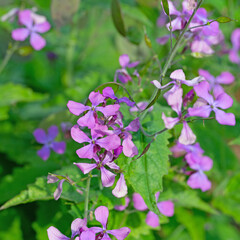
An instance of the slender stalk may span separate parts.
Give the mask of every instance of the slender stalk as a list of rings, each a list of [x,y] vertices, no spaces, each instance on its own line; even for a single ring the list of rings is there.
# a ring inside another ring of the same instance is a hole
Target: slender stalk
[[[11,48],[7,50],[6,54],[0,66],[0,75],[8,63],[14,53],[17,49],[18,48],[18,44],[16,41]]]
[[[87,181],[86,189],[85,193],[85,197],[84,212],[84,219],[85,217],[87,221],[88,219],[88,211],[89,203],[88,205],[89,201],[89,195],[90,189],[91,177],[91,173],[89,173]]]

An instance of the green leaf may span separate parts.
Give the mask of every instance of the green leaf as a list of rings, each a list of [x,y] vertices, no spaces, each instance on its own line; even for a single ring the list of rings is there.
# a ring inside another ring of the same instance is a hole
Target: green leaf
[[[232,145],[240,145],[240,137],[237,138],[233,140],[228,144]]]
[[[119,1],[120,0],[112,0],[111,6],[111,10],[113,22],[116,28],[121,35],[125,37],[126,36],[126,32],[124,23],[122,14],[121,7]]]
[[[233,21],[231,18],[223,16],[219,17],[216,19],[217,22],[222,23],[227,23]]]
[[[162,181],[163,176],[168,173],[168,161],[170,153],[168,146],[168,139],[170,138],[170,134],[167,132],[165,132],[155,138],[157,139],[152,143],[150,148],[148,152],[140,158],[136,160],[128,159],[124,159],[119,163],[125,172],[125,176],[129,183],[131,184],[135,191],[139,193],[143,198],[150,210],[156,212],[154,213],[160,214],[156,205],[155,193],[163,190]],[[155,104],[153,113],[149,114],[151,117],[144,121],[148,132],[152,131],[156,131],[164,128],[164,124],[161,118],[161,113],[164,109],[160,106]],[[139,132],[137,140],[134,140],[134,142],[137,146],[140,154],[147,144],[147,140],[145,136],[140,132]]]
[[[169,16],[169,9],[168,0],[162,0],[162,2],[163,8],[165,13]]]
[[[34,184],[29,184],[26,190],[24,190],[19,194],[5,203],[5,204],[1,206],[0,210],[1,210],[14,206],[21,204],[23,204],[40,200],[46,200],[53,199],[53,194],[56,188],[58,183],[52,184],[48,184],[47,181],[47,177],[45,176],[37,178]],[[74,202],[79,202],[83,200],[83,196],[76,192],[76,191],[73,186],[72,186],[68,183],[64,182],[63,185],[63,191],[61,195],[62,199]],[[56,174],[69,176],[73,181],[79,181],[81,178],[80,172],[76,166],[72,165],[71,166],[63,168],[62,169],[55,172]]]
[[[132,26],[128,28],[127,33],[127,39],[132,43],[138,45],[140,44],[143,38],[143,32],[141,28],[140,27]]]
[[[46,96],[46,95],[38,93],[34,93],[32,90],[32,89],[24,87],[24,86],[17,84],[9,83],[5,83],[7,84],[0,85],[0,107],[7,106],[15,104],[19,102],[29,102],[43,100]]]

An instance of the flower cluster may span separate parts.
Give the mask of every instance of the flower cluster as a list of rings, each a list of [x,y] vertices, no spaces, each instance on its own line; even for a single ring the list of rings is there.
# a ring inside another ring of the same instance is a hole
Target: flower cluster
[[[48,31],[49,31],[50,27],[51,27],[49,23],[46,19],[45,17],[35,14],[32,10],[27,9],[23,10],[19,10],[18,13],[18,22],[22,28],[18,28],[12,31],[12,38],[17,41],[23,41],[30,37],[30,43],[32,47],[36,50],[41,50],[46,45],[46,41],[44,38],[43,39],[39,33],[44,33]]]
[[[132,157],[138,154],[137,148],[133,142],[131,132],[137,132],[139,128],[139,122],[138,118],[132,121],[128,126],[124,127],[122,113],[119,111],[120,107],[119,103],[123,102],[132,107],[134,103],[127,98],[117,98],[114,93],[113,89],[109,86],[102,90],[102,94],[98,92],[90,92],[89,99],[91,106],[84,105],[70,100],[67,105],[71,113],[78,116],[81,115],[77,122],[79,124],[71,127],[71,135],[74,140],[79,143],[85,143],[85,145],[76,151],[79,158],[92,159],[92,163],[74,163],[84,174],[88,173],[94,169],[100,170],[101,174],[102,185],[105,187],[109,187],[113,185],[115,181],[116,173],[120,173],[119,179],[115,187],[112,192],[116,197],[124,197],[127,193],[127,188],[123,174],[118,165],[114,162],[122,152],[126,157]],[[82,131],[80,128],[87,127],[90,131],[89,135]],[[114,104],[107,104],[109,100]]]
[[[109,235],[109,234],[114,236],[115,238],[119,240],[123,240],[127,237],[131,230],[127,227],[123,227],[119,229],[109,230],[107,230],[107,227],[109,212],[108,208],[104,206],[101,206],[96,209],[94,213],[95,214],[95,218],[100,224],[101,222],[102,227],[94,227],[88,228],[87,225],[87,220],[78,218],[73,221],[71,225],[71,231],[72,233],[70,238],[69,238],[61,233],[57,228],[53,227],[54,226],[49,227],[47,231],[49,240],[74,240],[72,239],[79,240],[96,240],[94,239],[100,240],[111,239]]]
[[[200,147],[199,143],[197,143],[193,145],[184,145],[178,142],[177,143],[177,144],[171,148],[174,157],[179,157],[184,155],[185,160],[188,165],[193,171],[189,171],[185,173],[190,176],[188,179],[187,183],[191,188],[196,189],[201,189],[202,191],[206,191],[210,189],[211,187],[211,183],[208,179],[206,175],[205,176],[204,171],[208,171],[212,168],[213,162],[209,157],[205,156],[203,156],[204,150]]]

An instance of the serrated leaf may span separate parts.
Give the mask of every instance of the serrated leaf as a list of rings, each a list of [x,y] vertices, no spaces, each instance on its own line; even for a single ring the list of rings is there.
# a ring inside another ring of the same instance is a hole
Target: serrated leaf
[[[112,0],[111,7],[111,11],[113,22],[116,28],[121,35],[125,37],[126,36],[126,32],[124,23],[122,14],[121,7],[119,1],[120,0]]]
[[[219,17],[216,19],[217,22],[222,23],[227,23],[233,21],[231,18],[223,16]]]
[[[120,162],[121,166],[125,172],[125,176],[129,183],[131,184],[135,191],[139,193],[143,198],[149,209],[155,213],[159,214],[156,204],[155,193],[163,190],[162,180],[163,176],[168,173],[168,161],[170,153],[168,146],[168,139],[170,138],[170,134],[167,131],[158,136],[152,144],[148,152],[140,158],[135,161],[130,159],[126,159]],[[164,124],[161,118],[161,112],[164,110],[158,105],[156,105],[150,119],[146,120],[145,124],[148,131],[157,131],[164,128]],[[138,138],[134,143],[137,145],[139,152],[142,152],[145,147],[148,143],[146,137],[139,131]]]
[[[169,16],[169,7],[168,0],[162,0],[162,5],[165,13]]]

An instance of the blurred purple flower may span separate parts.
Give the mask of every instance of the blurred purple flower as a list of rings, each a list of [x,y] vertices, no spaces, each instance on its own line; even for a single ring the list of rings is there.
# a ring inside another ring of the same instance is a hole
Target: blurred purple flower
[[[48,159],[50,155],[50,149],[59,154],[63,154],[65,151],[66,147],[66,143],[62,141],[63,142],[56,142],[55,139],[57,137],[58,133],[58,127],[56,126],[51,126],[48,130],[48,134],[46,134],[44,130],[39,128],[34,131],[33,134],[35,138],[38,143],[43,144],[43,147],[39,150],[37,152],[38,156],[41,157],[44,161]]]
[[[12,38],[17,41],[22,41],[26,40],[27,37],[30,36],[30,43],[35,50],[41,50],[46,44],[46,40],[39,35],[39,33],[43,33],[47,32],[50,28],[50,24],[46,21],[41,23],[34,23],[34,20],[32,16],[32,11],[27,9],[25,10],[19,11],[19,20],[20,24],[24,25],[26,28],[19,28],[12,31]]]
[[[229,58],[231,62],[238,64],[240,64],[240,58],[239,54],[240,46],[240,28],[238,28],[233,31],[231,36],[232,48],[229,53]]]

